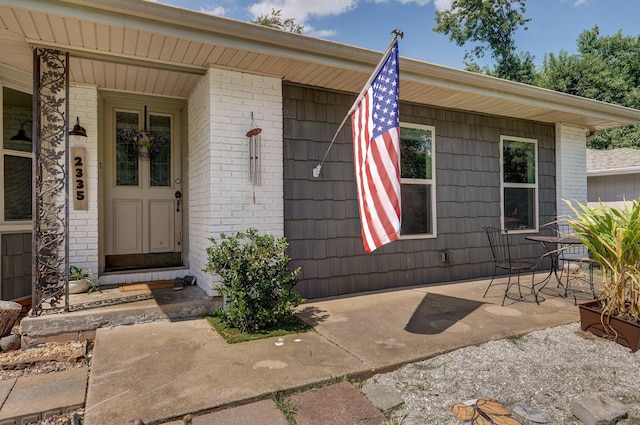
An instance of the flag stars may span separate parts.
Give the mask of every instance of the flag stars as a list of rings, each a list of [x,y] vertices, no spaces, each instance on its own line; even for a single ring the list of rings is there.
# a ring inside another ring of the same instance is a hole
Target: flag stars
[[[371,117],[372,121],[372,125],[373,137],[383,133],[394,127],[399,126],[398,115],[398,68],[397,53],[394,49],[386,62],[373,80],[371,87],[371,96],[373,100],[373,109]]]

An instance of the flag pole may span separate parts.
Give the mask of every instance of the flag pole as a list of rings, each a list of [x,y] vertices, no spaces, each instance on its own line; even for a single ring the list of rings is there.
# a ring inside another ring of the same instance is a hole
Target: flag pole
[[[326,158],[338,135],[349,117],[354,111],[356,106],[360,101],[385,62],[390,52],[392,47],[397,40],[398,37],[403,38],[404,33],[397,29],[395,29],[391,32],[394,36],[380,61],[374,71],[371,75],[353,104],[343,119],[335,133],[332,140],[321,161],[313,170],[313,177],[318,178],[323,164],[325,162]]]

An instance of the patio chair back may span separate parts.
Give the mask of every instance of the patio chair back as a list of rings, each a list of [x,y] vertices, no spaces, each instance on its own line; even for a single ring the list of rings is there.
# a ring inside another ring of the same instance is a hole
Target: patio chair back
[[[497,267],[509,270],[511,262],[511,250],[509,240],[509,233],[498,228],[484,226],[488,238],[491,251],[494,259],[495,265]]]
[[[512,248],[508,231],[493,227],[483,226],[488,238],[490,247],[494,260],[494,271],[492,279],[483,296],[484,298],[494,281],[498,269],[508,270],[509,276],[502,302],[503,306],[509,290],[512,285],[517,284],[520,298],[523,298],[520,286],[520,274],[524,272],[532,272],[531,292],[534,293],[534,275],[536,266],[535,262],[525,260],[518,258],[514,258],[511,251]],[[514,283],[511,276],[515,274],[517,278]],[[538,302],[537,295],[535,292],[535,301]]]
[[[578,304],[576,294],[585,293],[596,299],[593,276],[594,268],[598,263],[590,257],[590,252],[584,245],[578,244],[571,244],[560,248],[560,252],[558,257],[561,274],[561,280],[565,278],[565,297],[570,293],[574,296],[574,304]],[[575,236],[575,232],[567,223],[557,223],[557,229],[558,235],[563,237],[570,236]],[[580,288],[586,286],[586,288]]]

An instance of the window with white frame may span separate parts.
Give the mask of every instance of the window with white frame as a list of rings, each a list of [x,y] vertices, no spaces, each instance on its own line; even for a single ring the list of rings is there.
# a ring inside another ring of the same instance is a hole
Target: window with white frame
[[[402,123],[400,128],[401,148],[401,236],[405,238],[436,237],[435,212],[435,148],[434,127],[415,124]]]
[[[0,151],[2,155],[1,172],[3,194],[2,201],[2,222],[7,223],[30,221],[32,216],[32,95],[6,87],[2,87],[2,96],[3,114],[2,118],[3,130],[3,143]]]
[[[538,230],[538,211],[537,140],[505,136],[501,136],[500,142],[501,162],[501,178],[502,188],[501,199],[502,211],[501,216],[503,229],[527,232]]]

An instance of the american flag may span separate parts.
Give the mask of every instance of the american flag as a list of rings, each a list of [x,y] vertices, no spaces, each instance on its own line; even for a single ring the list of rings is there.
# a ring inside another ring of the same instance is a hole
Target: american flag
[[[385,54],[380,64],[363,90],[360,101],[357,100],[352,118],[352,126],[354,149],[354,161],[364,250],[368,253],[383,245],[398,239],[400,231],[400,154],[399,117],[399,79],[398,44],[395,40]]]

